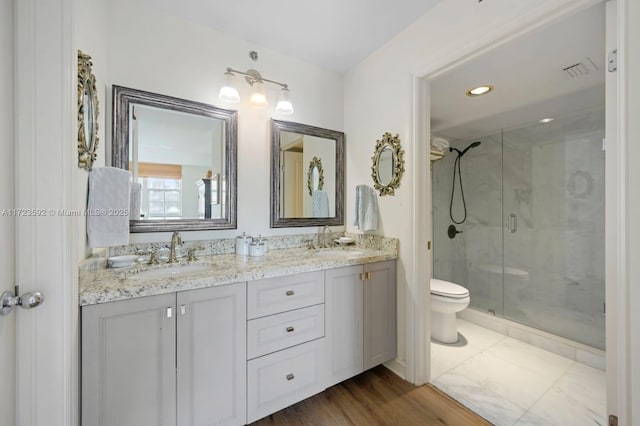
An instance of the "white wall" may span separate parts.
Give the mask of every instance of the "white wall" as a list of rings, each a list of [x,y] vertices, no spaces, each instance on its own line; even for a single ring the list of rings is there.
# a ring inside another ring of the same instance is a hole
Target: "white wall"
[[[111,89],[107,84],[107,29],[105,17],[107,13],[107,0],[83,0],[75,2],[76,15],[75,17],[76,45],[78,49],[92,57],[92,67],[96,80],[99,102],[98,138],[97,157],[93,167],[103,167],[106,163],[106,146],[111,143],[107,138],[107,128],[111,123],[107,119],[111,106],[106,93]],[[73,205],[68,208],[80,210],[86,209],[88,182],[88,171],[75,167],[73,173]],[[91,253],[86,244],[86,220],[78,220],[77,225],[79,229],[77,233],[79,246],[81,250],[78,256],[79,261]]]
[[[3,0],[0,4],[0,57],[4,59],[0,63],[0,126],[0,211],[14,207],[14,82],[14,51],[13,0]],[[14,387],[15,321],[15,314],[0,318],[0,342],[4,342],[0,347],[0,358],[7,368],[0,369],[0,412],[6,424],[13,424],[14,414]],[[0,216],[0,235],[4,248],[0,257],[0,270],[4,272],[0,284],[0,293],[7,291],[13,291],[14,279],[14,221],[11,216]]]
[[[370,160],[376,141],[385,132],[398,133],[405,152],[406,172],[396,195],[379,198],[381,234],[400,238],[400,256],[398,267],[399,359],[405,358],[405,347],[414,343],[405,341],[405,294],[409,303],[415,303],[416,294],[423,294],[430,270],[427,264],[428,256],[421,245],[424,236],[414,235],[416,207],[428,189],[414,188],[414,184],[429,165],[427,159],[418,164],[420,169],[413,168],[414,153],[419,150],[417,144],[427,144],[428,129],[417,141],[413,139],[413,108],[414,98],[413,77],[432,73],[463,57],[476,54],[496,40],[503,38],[528,26],[533,26],[552,11],[574,7],[582,1],[550,0],[523,0],[515,2],[507,0],[494,0],[490,2],[461,2],[457,0],[443,0],[392,40],[371,55],[346,74],[344,83],[345,97],[345,121],[347,169],[346,173],[347,205],[346,218],[353,217],[354,206],[351,199],[353,188],[360,183],[371,184]],[[354,231],[348,220],[347,230]]]
[[[640,72],[640,15],[640,3],[633,0],[621,0],[618,7],[622,7],[622,16],[626,16],[625,31],[622,35],[624,48],[618,52],[623,54],[622,70],[618,78],[624,78],[623,88],[627,95],[626,111],[623,118],[626,125],[622,143],[628,147],[627,158],[627,197],[628,202],[627,211],[627,239],[628,243],[626,261],[628,268],[627,284],[629,289],[628,298],[623,296],[620,300],[628,300],[629,324],[629,347],[627,355],[630,365],[629,376],[631,397],[627,402],[632,415],[627,424],[637,424],[640,420],[640,262],[640,224],[637,220],[640,216],[640,166],[640,119]]]
[[[233,237],[239,233],[272,235],[312,232],[316,229],[292,228],[269,229],[270,207],[269,197],[270,183],[270,118],[296,122],[343,131],[343,80],[341,74],[335,73],[179,18],[169,16],[156,9],[123,0],[113,0],[108,3],[108,83],[115,84],[212,104],[216,106],[238,110],[238,230],[186,232],[182,235],[184,240]],[[249,87],[239,75],[236,79],[242,100],[238,105],[221,104],[217,96],[223,81],[224,72],[227,66],[242,70],[256,68],[266,78],[286,82],[291,90],[295,111],[293,115],[279,116],[274,113],[278,92],[278,86],[265,84],[269,106],[263,109],[252,108],[248,103]],[[157,241],[168,241],[169,234],[132,234],[130,242]],[[250,60],[248,53],[252,50],[258,51],[259,59],[257,63]]]

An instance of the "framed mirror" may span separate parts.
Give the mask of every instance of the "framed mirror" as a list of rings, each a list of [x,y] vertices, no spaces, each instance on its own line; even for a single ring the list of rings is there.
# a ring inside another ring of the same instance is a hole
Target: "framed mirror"
[[[133,177],[130,232],[157,232],[161,231],[235,229],[237,222],[236,202],[237,162],[237,111],[228,110],[197,102],[114,85],[113,90],[113,121],[112,166],[131,171]]]
[[[404,161],[403,157],[404,153],[400,144],[399,135],[392,136],[390,133],[386,132],[381,139],[376,141],[376,145],[374,154],[372,158],[372,176],[374,183],[374,188],[378,191],[381,196],[388,195],[394,195],[395,190],[400,186],[400,181],[404,172]]]
[[[98,145],[98,124],[99,106],[96,85],[96,80],[92,70],[91,56],[85,54],[78,49],[78,67],[77,90],[78,136],[78,167],[83,168],[88,171],[92,170],[93,163],[97,156],[96,152]]]
[[[271,228],[330,225],[344,225],[344,150],[345,138],[342,132],[291,122],[271,120],[272,139],[271,156]]]
[[[324,172],[322,166],[322,160],[314,156],[309,165],[307,176],[307,182],[308,192],[310,196],[313,196],[313,191],[323,190],[324,186]]]

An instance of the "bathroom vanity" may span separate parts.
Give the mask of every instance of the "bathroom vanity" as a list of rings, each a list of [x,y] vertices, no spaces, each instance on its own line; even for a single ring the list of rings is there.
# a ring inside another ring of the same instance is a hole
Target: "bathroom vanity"
[[[344,249],[316,250],[295,249],[273,250],[261,260],[226,254],[203,257],[198,268],[187,265],[133,266],[124,270],[99,269],[81,275],[80,298],[82,317],[82,424],[119,425],[192,425],[197,424],[240,425],[252,422],[322,391],[328,387],[396,357],[396,251],[359,248],[355,250]],[[193,267],[180,273],[180,267]]]

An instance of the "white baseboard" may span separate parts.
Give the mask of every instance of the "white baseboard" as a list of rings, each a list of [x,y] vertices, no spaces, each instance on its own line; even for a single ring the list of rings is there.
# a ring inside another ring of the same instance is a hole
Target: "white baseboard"
[[[398,376],[404,380],[406,380],[406,370],[404,362],[404,360],[400,360],[399,358],[394,359],[383,364],[383,365]]]
[[[565,357],[597,369],[605,371],[605,351],[586,345],[543,331],[473,309],[466,309],[457,313],[459,318],[492,330],[505,335],[543,349]]]

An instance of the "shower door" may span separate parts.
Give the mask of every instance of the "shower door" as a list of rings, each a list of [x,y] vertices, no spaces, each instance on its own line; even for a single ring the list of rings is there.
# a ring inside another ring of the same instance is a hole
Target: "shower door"
[[[451,153],[433,165],[433,230],[434,246],[433,265],[434,277],[451,281],[469,288],[472,308],[487,312],[576,341],[604,349],[604,154],[601,148],[604,134],[604,108],[598,108],[557,118],[551,123],[525,125],[484,136],[451,141],[453,147],[461,150],[478,140],[482,144],[467,152],[460,162],[467,212],[466,222],[454,225],[459,232],[451,239],[446,231],[453,223],[450,216],[450,206],[456,219],[463,217],[464,207],[459,189],[451,202],[455,154]]]
[[[599,348],[604,349],[604,155],[601,140],[604,136],[604,110],[596,109],[566,116],[546,124],[538,123],[503,132],[502,150],[503,162],[503,202],[502,206],[503,230],[503,316],[520,323]]]

